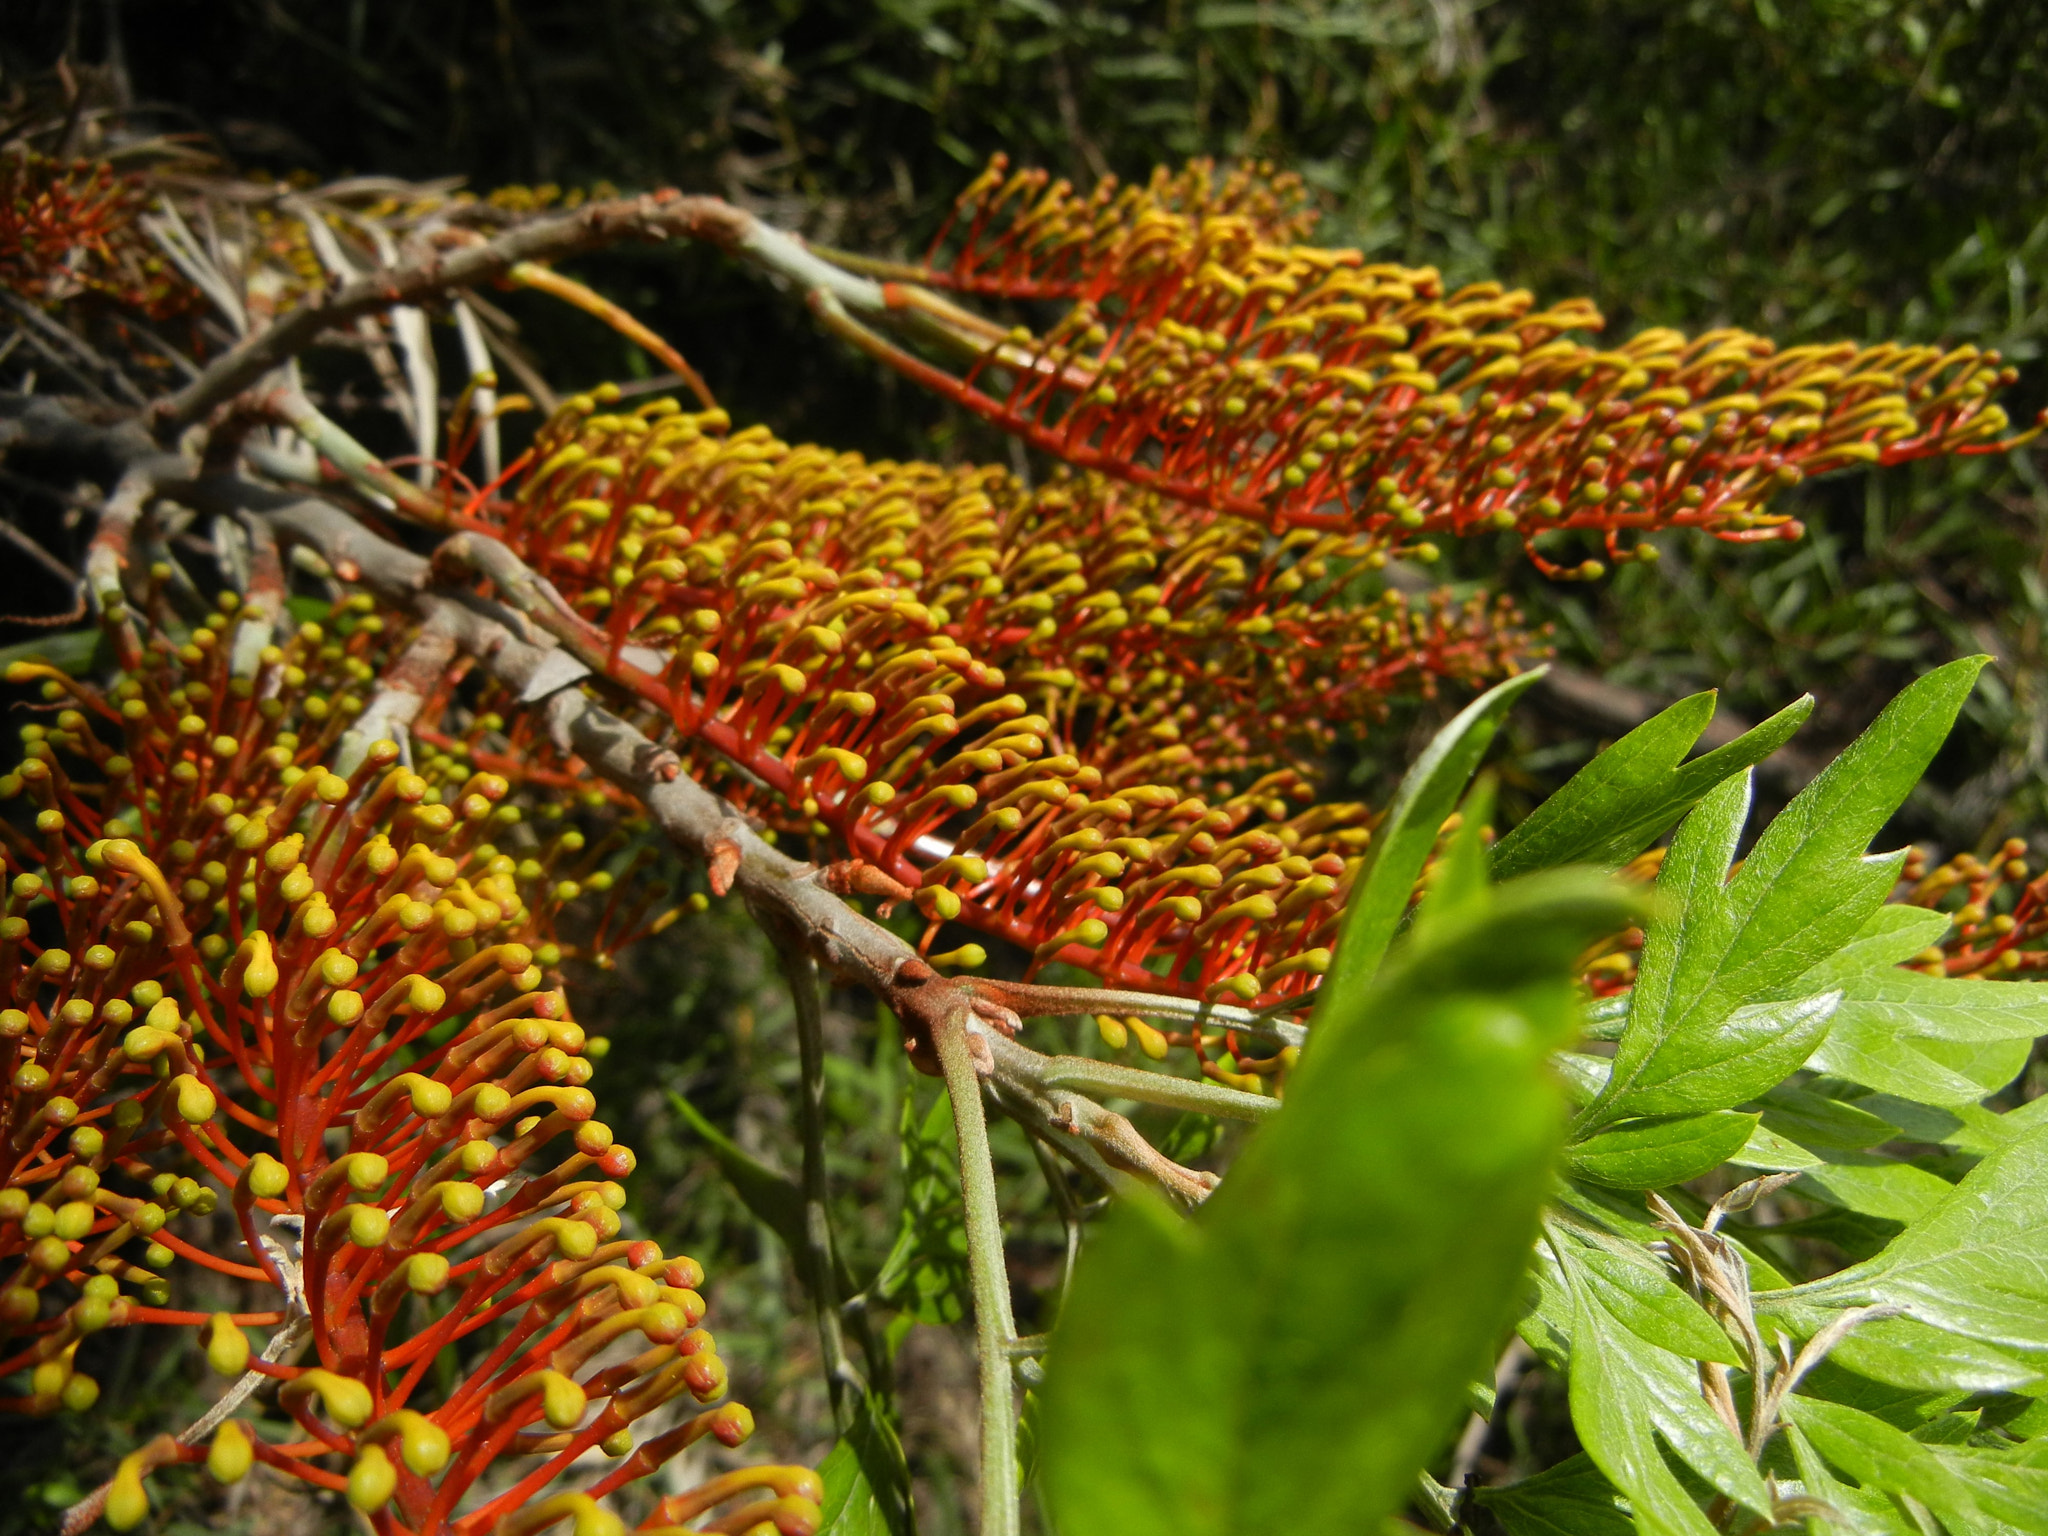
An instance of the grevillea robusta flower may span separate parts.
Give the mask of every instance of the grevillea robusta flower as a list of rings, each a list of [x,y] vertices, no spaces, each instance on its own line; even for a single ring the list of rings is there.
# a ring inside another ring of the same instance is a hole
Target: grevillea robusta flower
[[[297,1438],[266,1437],[229,1412],[197,1434],[160,1436],[126,1458],[103,1498],[107,1519],[125,1529],[148,1513],[147,1474],[186,1461],[232,1483],[257,1463],[345,1495],[382,1532],[528,1533],[572,1516],[584,1536],[622,1529],[596,1499],[647,1474],[705,1435],[737,1446],[753,1423],[726,1391],[694,1261],[622,1235],[619,1211],[635,1157],[596,1116],[591,1045],[552,978],[561,905],[608,880],[576,880],[585,840],[571,825],[536,834],[506,779],[474,765],[453,739],[409,769],[392,741],[371,743],[345,776],[328,767],[391,638],[356,599],[277,645],[238,648],[239,604],[226,592],[183,645],[152,639],[136,667],[105,693],[47,668],[17,663],[10,682],[43,680],[60,712],[25,731],[25,758],[0,793],[28,804],[27,828],[4,824],[12,879],[0,935],[0,1064],[7,1086],[0,1132],[0,1376],[27,1371],[30,1392],[0,1407],[27,1414],[90,1409],[99,1389],[75,1364],[82,1341],[108,1327],[196,1328],[216,1371],[271,1379]],[[753,1466],[660,1501],[646,1528],[808,1534],[817,1524],[818,1479],[804,1468]],[[173,1306],[177,1263],[201,1266],[272,1299],[240,1313]],[[616,1463],[578,1492],[540,1497],[557,1476],[595,1447]]]
[[[1658,327],[1607,350],[1573,338],[1605,323],[1584,299],[1538,309],[1533,294],[1485,281],[1449,293],[1436,269],[1367,263],[1360,253],[1300,244],[1314,222],[1297,181],[1196,163],[1137,187],[1106,179],[1087,195],[1038,171],[1011,172],[999,156],[967,190],[924,267],[885,269],[921,283],[994,297],[1064,298],[1071,308],[1044,337],[987,326],[980,358],[961,376],[892,353],[933,388],[1072,463],[1251,519],[1277,533],[1300,528],[1372,535],[1396,548],[1438,535],[1513,528],[1548,573],[1599,575],[1601,562],[1565,568],[1536,548],[1539,536],[1564,529],[1598,533],[1611,560],[1629,556],[1621,535],[1692,526],[1735,541],[1798,536],[1798,523],[1766,506],[1777,489],[1846,465],[2000,450],[2008,418],[1988,397],[2016,376],[1995,351],[1895,344],[1779,346],[1732,328],[1691,337]]]
[[[120,173],[104,161],[66,160],[17,149],[0,156],[0,285],[39,303],[54,305],[89,296],[154,318],[194,310],[198,298],[143,235],[137,222],[147,195],[140,176]]]

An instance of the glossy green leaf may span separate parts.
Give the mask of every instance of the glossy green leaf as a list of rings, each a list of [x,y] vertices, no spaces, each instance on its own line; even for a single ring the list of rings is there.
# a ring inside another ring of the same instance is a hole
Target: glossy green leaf
[[[1876,1382],[1926,1391],[2038,1392],[2045,1383],[2041,1370],[1992,1345],[1944,1331],[1905,1315],[1864,1321],[1830,1353],[1830,1360]]]
[[[1662,1262],[1640,1245],[1576,1233],[1555,1224],[1548,1231],[1551,1253],[1573,1269],[1575,1275],[1595,1293],[1602,1307],[1632,1332],[1652,1344],[1688,1358],[1739,1366],[1744,1363],[1740,1352],[1699,1303],[1677,1285]]]
[[[1473,1501],[1491,1512],[1509,1536],[1634,1536],[1637,1530],[1626,1501],[1586,1455],[1579,1454],[1549,1469],[1507,1487],[1475,1489]]]
[[[1741,1006],[1716,1023],[1703,1025],[1644,1060],[1629,1091],[1609,1102],[1615,1111],[1636,1115],[1670,1115],[1740,1104],[1778,1085],[1806,1064],[1830,1029],[1839,996],[1832,991],[1795,999]]]
[[[2033,1040],[2048,1032],[2048,984],[1928,976],[1899,968],[1898,963],[1940,936],[1949,924],[1943,915],[1912,908],[1881,907],[1856,941],[1800,979],[1800,986],[1825,985],[1842,993],[1827,1037],[1811,1059],[1815,1068],[1900,1097],[1950,1109],[1975,1103],[2011,1080],[2023,1066]]]
[[[2048,1340],[2048,1123],[2034,1118],[2027,1132],[1998,1147],[1875,1257],[1818,1281],[1758,1295],[1760,1308],[1895,1304],[1920,1321],[2003,1348],[2038,1351]]]
[[[1968,1482],[1951,1469],[1934,1450],[1882,1420],[1851,1407],[1796,1395],[1787,1398],[1782,1413],[1827,1461],[1866,1488],[1908,1494],[1924,1503],[1953,1527],[1972,1528],[1981,1515]]]
[[[1695,1467],[1752,1511],[1765,1515],[1770,1507],[1769,1493],[1742,1446],[1699,1397],[1694,1363],[1643,1341],[1610,1312],[1593,1288],[1567,1270],[1565,1280],[1572,1310],[1569,1391],[1573,1425],[1588,1455],[1630,1500],[1642,1536],[1709,1536],[1715,1530],[1663,1457],[1658,1431]]]
[[[1841,1041],[1826,1040],[1811,1060],[1815,1068],[1891,1095],[1948,1110],[1974,1106],[2012,1080],[2024,1065],[2031,1048],[2027,1040],[1967,1044],[1905,1034],[1889,1035],[1866,1030],[1847,1032]]]
[[[1866,1215],[1906,1224],[1929,1212],[1945,1199],[1953,1187],[1935,1174],[1906,1162],[1867,1153],[1831,1151],[1822,1153],[1816,1166],[1804,1171],[1794,1189],[1797,1193]]]
[[[1805,1089],[1781,1085],[1760,1096],[1758,1102],[1765,1126],[1813,1149],[1861,1151],[1894,1139],[1898,1132],[1887,1120],[1851,1104]]]
[[[1744,1067],[1728,1031],[1731,1016],[1804,987],[1804,975],[1856,937],[1893,887],[1903,854],[1870,857],[1865,850],[1917,781],[1946,736],[1985,659],[1979,656],[1941,667],[1913,684],[1769,825],[1734,878],[1728,876],[1749,807],[1748,775],[1730,780],[1706,795],[1678,831],[1659,877],[1659,894],[1677,910],[1649,924],[1630,1007],[1607,1088],[1581,1118],[1586,1129],[1635,1113],[1726,1108],[1771,1085],[1759,1084],[1733,1100],[1723,1095]],[[1815,1028],[1810,1011],[1784,1016],[1788,1034]],[[1818,1033],[1809,1041],[1799,1034],[1785,1044],[1780,1060],[1818,1043]]]
[[[1504,681],[1476,699],[1439,732],[1408,771],[1370,845],[1366,863],[1349,896],[1339,944],[1321,984],[1311,1029],[1323,1029],[1341,997],[1365,987],[1379,970],[1443,826],[1465,792],[1508,709],[1544,672],[1539,668]]]
[[[1935,1451],[1937,1458],[1968,1483],[1975,1503],[1985,1516],[2032,1536],[2048,1536],[2048,1442],[2039,1440],[2006,1449],[1947,1447]]]
[[[1494,847],[1493,873],[1502,880],[1565,864],[1587,864],[1614,870],[1642,852],[1673,826],[1712,788],[1764,760],[1787,742],[1813,710],[1812,696],[1804,696],[1735,740],[1687,764],[1684,759],[1714,715],[1716,696],[1711,690],[1679,701],[1620,739],[1579,772]]]
[[[1829,1506],[1840,1517],[1816,1523],[1814,1529],[1832,1536],[1839,1532],[1843,1536],[1926,1536],[1926,1531],[1880,1491],[1860,1488],[1840,1482],[1823,1458],[1796,1426],[1787,1426],[1782,1434],[1790,1445],[1805,1493]]]
[[[1579,946],[1626,921],[1635,899],[1608,880],[1562,872],[1505,888],[1397,953],[1376,985],[1347,1001],[1374,1024],[1320,1035],[1307,1051],[1281,1112],[1259,1128],[1216,1193],[1186,1222],[1147,1197],[1125,1200],[1085,1252],[1051,1345],[1041,1415],[1043,1483],[1061,1536],[1221,1536],[1249,1531],[1364,1531],[1408,1497],[1418,1468],[1452,1432],[1471,1377],[1492,1352],[1526,1262],[1562,1125],[1561,1097],[1544,1058],[1575,1026],[1571,968]],[[1209,1306],[1180,1304],[1188,1296],[1228,1303],[1227,1333]]]
[[[1614,1187],[1637,1189],[1661,1188],[1701,1176],[1739,1153],[1761,1118],[1753,1113],[1715,1111],[1701,1114],[1664,1116],[1623,1121],[1567,1149],[1567,1167],[1577,1176]]]
[[[910,1478],[903,1447],[875,1400],[871,1396],[862,1402],[850,1431],[836,1443],[818,1469],[824,1485],[819,1536],[913,1536],[915,1526],[910,1499]]]

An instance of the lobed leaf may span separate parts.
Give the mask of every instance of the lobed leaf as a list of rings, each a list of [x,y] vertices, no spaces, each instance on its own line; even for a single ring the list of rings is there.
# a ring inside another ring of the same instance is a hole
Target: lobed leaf
[[[1217,1193],[1186,1223],[1147,1198],[1127,1200],[1085,1254],[1054,1337],[1043,1401],[1043,1466],[1050,1506],[1065,1536],[1201,1536],[1250,1530],[1356,1532],[1398,1505],[1451,1424],[1472,1374],[1491,1349],[1524,1266],[1561,1128],[1560,1094],[1543,1061],[1574,1025],[1570,967],[1579,946],[1627,920],[1631,900],[1618,886],[1562,873],[1508,887],[1419,933],[1373,984],[1340,986],[1323,1004],[1338,1024],[1307,1051],[1283,1110],[1260,1128]],[[1226,1340],[1203,1310],[1163,1298],[1229,1298],[1231,1326]]]
[[[1629,1009],[1607,1085],[1580,1118],[1582,1133],[1631,1114],[1727,1108],[1765,1090],[1806,1061],[1827,1027],[1811,1007],[1787,1012],[1774,1039],[1770,1016],[1738,1012],[1784,998],[1814,968],[1856,937],[1892,888],[1903,855],[1869,856],[1865,850],[1918,780],[1945,737],[1986,658],[1949,663],[1913,684],[1765,830],[1738,874],[1728,876],[1750,803],[1747,774],[1713,789],[1684,822],[1664,862],[1658,891],[1677,908],[1673,916],[1649,924]]]
[[[1496,879],[1502,880],[1569,863],[1616,869],[1638,855],[1673,827],[1714,787],[1763,761],[1790,740],[1814,709],[1811,695],[1804,696],[1739,737],[1689,763],[1683,761],[1715,713],[1716,694],[1710,690],[1678,701],[1604,750],[1495,845],[1492,863]]]

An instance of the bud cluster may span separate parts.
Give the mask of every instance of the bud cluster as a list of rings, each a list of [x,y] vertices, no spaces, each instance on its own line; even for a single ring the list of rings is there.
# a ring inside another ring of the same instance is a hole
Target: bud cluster
[[[1942,941],[1913,957],[1912,966],[1930,975],[2004,977],[2048,973],[2048,874],[2036,875],[2029,865],[2027,841],[2011,837],[1989,858],[1963,852],[1929,871],[1924,850],[1911,848],[1903,876],[1911,885],[1904,899],[1911,905],[1945,911],[1954,924]]]
[[[280,1441],[229,1415],[202,1441],[163,1435],[127,1458],[106,1494],[106,1518],[124,1530],[148,1513],[147,1473],[175,1462],[202,1462],[217,1481],[236,1482],[256,1463],[344,1495],[383,1532],[525,1533],[566,1518],[596,1536],[622,1527],[595,1499],[645,1475],[706,1434],[737,1446],[753,1421],[726,1389],[694,1262],[620,1232],[631,1153],[600,1119],[589,1083],[597,1050],[551,981],[560,908],[602,881],[563,878],[587,851],[574,829],[537,837],[504,777],[474,766],[452,738],[412,770],[391,741],[373,743],[346,775],[326,767],[388,652],[383,624],[353,599],[280,645],[263,645],[267,624],[225,594],[182,646],[153,637],[136,668],[105,693],[30,663],[9,671],[69,707],[25,731],[24,761],[0,786],[27,814],[1,826],[13,871],[0,942],[0,1376],[26,1375],[27,1391],[0,1408],[37,1414],[91,1408],[99,1387],[76,1363],[85,1339],[112,1326],[164,1325],[198,1330],[215,1371],[271,1378],[296,1435]],[[752,1468],[664,1502],[652,1523],[669,1529],[751,1491],[771,1491],[693,1528],[808,1536],[817,1523],[818,1480],[802,1468]],[[179,1260],[271,1292],[268,1309],[207,1314],[173,1306]],[[595,1447],[618,1463],[579,1494],[538,1498],[555,1478]],[[246,1328],[271,1328],[271,1347],[253,1352]]]

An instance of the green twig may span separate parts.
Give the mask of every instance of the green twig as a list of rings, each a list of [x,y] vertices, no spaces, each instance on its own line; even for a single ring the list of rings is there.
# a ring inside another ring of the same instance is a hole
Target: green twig
[[[1017,1433],[1011,1348],[1015,1333],[1004,1255],[1003,1236],[979,1076],[967,1038],[968,1019],[957,1013],[941,1021],[932,1034],[953,1108],[960,1161],[971,1287],[974,1299],[980,1386],[982,1516],[980,1536],[1018,1536]]]
[[[846,1353],[838,1295],[833,1239],[827,1202],[827,1176],[824,1148],[825,1089],[821,991],[816,963],[806,950],[776,935],[776,947],[794,1000],[799,1048],[800,1080],[798,1102],[803,1147],[802,1194],[803,1198],[802,1263],[816,1321],[836,1424],[841,1434],[847,1432],[868,1388]]]

